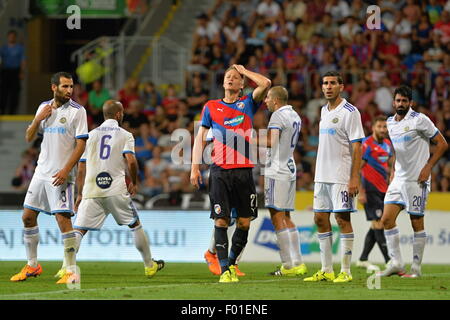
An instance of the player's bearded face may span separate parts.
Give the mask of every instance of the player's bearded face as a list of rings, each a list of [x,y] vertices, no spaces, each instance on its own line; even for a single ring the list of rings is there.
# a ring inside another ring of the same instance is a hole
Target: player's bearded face
[[[63,104],[68,102],[70,99],[72,95],[73,91],[73,81],[72,79],[60,78],[60,83],[54,90],[55,99]]]
[[[377,121],[374,126],[373,129],[377,140],[381,140],[387,137],[387,131],[388,133],[387,126],[387,125],[385,121]]]
[[[395,110],[398,115],[402,116],[406,115],[409,110],[411,106],[411,101],[406,97],[402,96],[399,94],[397,94],[394,98],[394,102],[393,102]]]

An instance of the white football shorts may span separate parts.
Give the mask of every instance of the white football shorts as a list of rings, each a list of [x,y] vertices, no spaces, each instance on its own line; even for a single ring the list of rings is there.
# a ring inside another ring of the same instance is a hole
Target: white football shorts
[[[44,180],[33,177],[28,188],[24,201],[23,207],[36,211],[52,215],[59,213],[69,213],[72,217],[74,214],[74,183],[65,183],[59,186],[53,186],[51,181]]]
[[[314,189],[313,210],[315,212],[355,212],[354,205],[354,201],[353,197],[350,197],[348,191],[348,185],[344,184],[330,183],[319,183],[317,181],[314,185]]]
[[[397,204],[403,206],[408,213],[413,215],[422,216],[424,215],[425,207],[429,192],[430,192],[430,184],[428,183],[422,185],[417,182],[413,181],[400,181],[394,178],[392,182],[389,185],[384,200],[384,204]]]
[[[266,177],[265,176],[264,183],[265,207],[268,208],[272,208],[280,212],[290,211],[294,211],[294,203],[296,191],[296,180],[290,181],[278,180]]]
[[[118,225],[125,225],[132,226],[138,219],[138,215],[135,207],[129,194],[124,194],[122,195],[118,195],[107,197],[105,197],[82,199],[74,223],[74,228],[85,230],[100,230],[102,227],[107,216],[111,213]]]

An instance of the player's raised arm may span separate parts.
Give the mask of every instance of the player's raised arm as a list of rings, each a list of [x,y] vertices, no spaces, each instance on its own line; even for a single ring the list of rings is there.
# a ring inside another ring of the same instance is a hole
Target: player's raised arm
[[[30,142],[34,140],[39,129],[39,128],[41,121],[45,119],[51,115],[52,111],[52,106],[50,105],[45,105],[39,112],[35,117],[32,122],[27,128],[25,138],[27,142]]]
[[[192,157],[191,174],[190,178],[191,184],[199,188],[199,183],[202,183],[202,179],[199,167],[202,161],[203,150],[204,150],[206,143],[206,137],[209,129],[205,127],[201,126],[200,127],[196,137],[194,141]]]
[[[257,88],[253,91],[253,100],[257,102],[262,102],[265,97],[267,93],[271,86],[271,80],[260,74],[251,71],[246,69],[243,65],[235,65],[232,66],[242,75],[249,78],[257,84]]]

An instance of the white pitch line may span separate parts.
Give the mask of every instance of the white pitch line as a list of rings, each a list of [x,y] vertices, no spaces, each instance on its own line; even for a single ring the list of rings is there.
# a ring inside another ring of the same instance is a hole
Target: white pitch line
[[[219,285],[219,282],[196,282],[194,283],[179,283],[169,284],[153,285],[143,286],[121,287],[111,287],[83,289],[77,289],[69,290],[71,289],[52,291],[37,292],[33,292],[14,294],[6,294],[0,295],[0,299],[7,297],[34,296],[35,295],[48,295],[64,293],[75,292],[73,293],[82,292],[80,293],[98,291],[132,289],[130,290],[139,289],[148,289],[169,287],[176,287],[188,285],[188,286],[195,285]],[[288,279],[282,279],[260,280],[251,280],[240,283],[263,283],[279,281],[282,280],[287,281],[301,280],[299,279],[292,278]]]

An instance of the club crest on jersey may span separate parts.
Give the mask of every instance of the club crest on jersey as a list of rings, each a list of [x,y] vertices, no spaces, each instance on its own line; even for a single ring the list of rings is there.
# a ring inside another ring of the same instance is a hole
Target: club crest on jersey
[[[242,102],[238,102],[236,105],[238,109],[243,109],[245,106],[246,105]]]
[[[215,204],[214,207],[214,211],[216,214],[220,214],[221,212],[221,206],[219,204]]]
[[[332,123],[336,123],[340,120],[338,118],[334,118],[332,121]]]
[[[410,128],[407,126],[408,127],[404,127],[404,131],[406,132],[409,131]]]
[[[98,187],[102,189],[106,189],[110,187],[112,183],[113,180],[109,173],[105,172],[102,172],[98,174],[96,178],[96,183]]]
[[[67,122],[65,121],[67,121],[65,117],[61,117],[63,118],[60,118],[59,122],[63,124]]]
[[[231,119],[227,118],[224,119],[224,125],[230,126],[235,127],[233,126],[238,126],[240,124],[244,121],[244,115],[240,115],[236,117]]]

